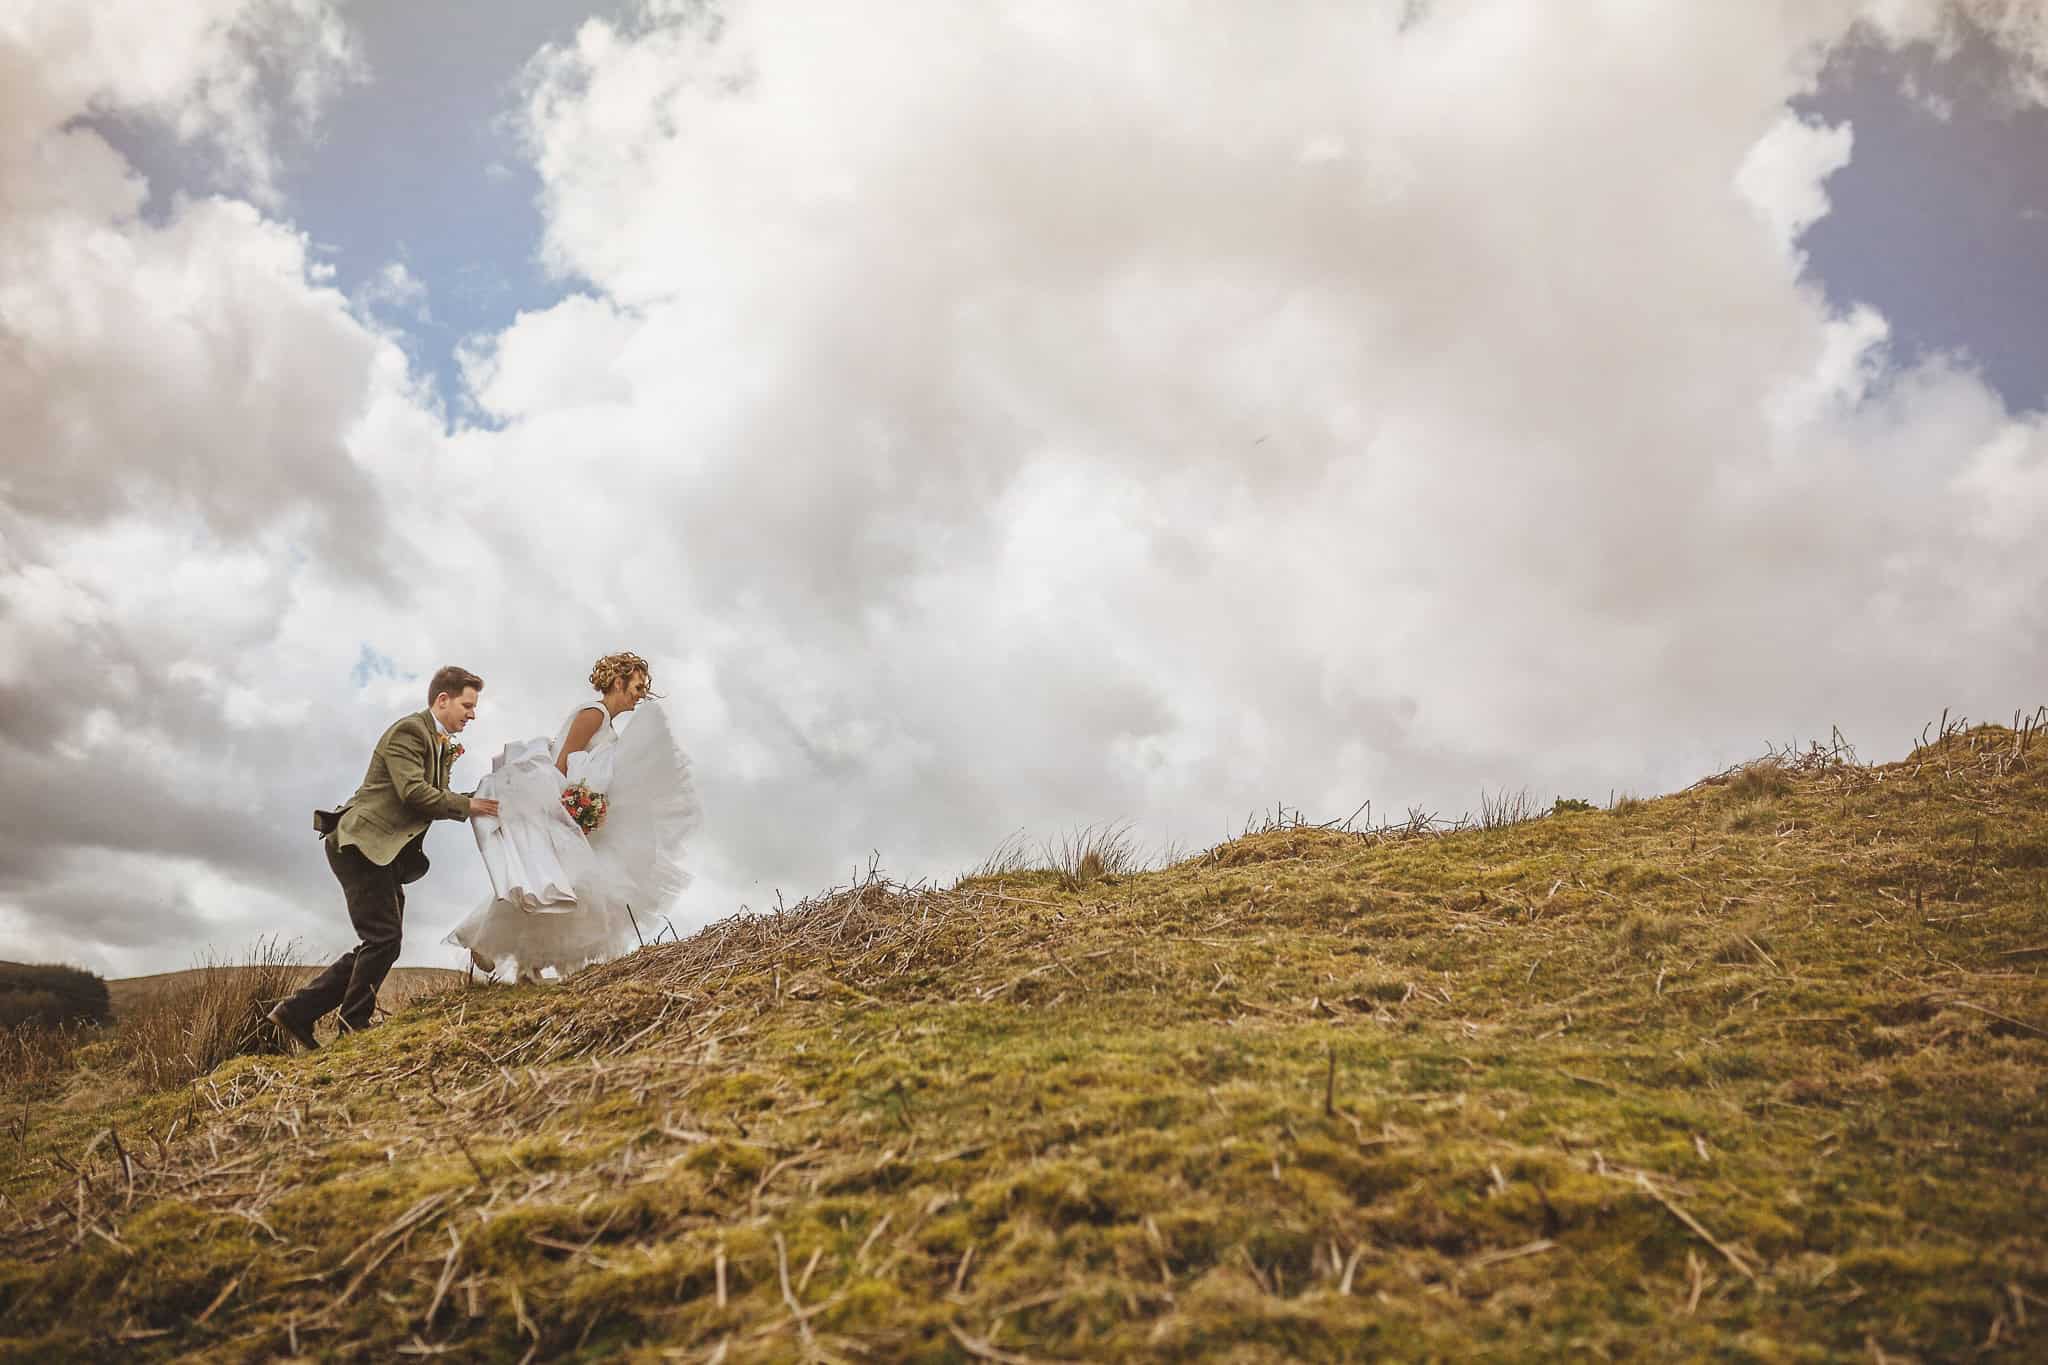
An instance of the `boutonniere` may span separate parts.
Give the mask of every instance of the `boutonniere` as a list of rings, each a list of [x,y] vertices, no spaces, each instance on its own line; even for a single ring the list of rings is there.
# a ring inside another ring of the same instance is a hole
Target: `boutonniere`
[[[451,764],[460,758],[465,751],[464,746],[450,735],[442,735],[442,741],[446,751],[446,761]]]

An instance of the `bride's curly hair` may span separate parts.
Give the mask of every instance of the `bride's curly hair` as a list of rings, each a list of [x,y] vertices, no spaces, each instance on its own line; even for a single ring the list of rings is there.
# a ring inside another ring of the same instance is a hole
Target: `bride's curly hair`
[[[645,659],[631,652],[620,652],[606,655],[597,660],[589,676],[590,685],[601,694],[608,692],[615,686],[627,684],[635,672],[645,675],[649,682],[649,696],[658,696],[652,690],[652,669]]]

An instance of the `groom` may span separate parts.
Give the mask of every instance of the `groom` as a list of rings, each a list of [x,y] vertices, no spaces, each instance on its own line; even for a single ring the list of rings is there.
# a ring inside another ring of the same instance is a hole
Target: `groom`
[[[461,750],[453,741],[475,715],[483,680],[466,670],[450,666],[436,671],[429,685],[429,708],[394,721],[378,741],[361,787],[338,811],[314,811],[314,827],[322,836],[327,860],[343,890],[349,915],[360,941],[309,984],[268,1011],[270,1022],[307,1049],[317,1048],[312,1025],[337,1006],[343,1032],[369,1027],[378,990],[400,953],[405,884],[418,880],[430,867],[422,843],[433,820],[498,815],[498,802],[446,790],[453,755]]]

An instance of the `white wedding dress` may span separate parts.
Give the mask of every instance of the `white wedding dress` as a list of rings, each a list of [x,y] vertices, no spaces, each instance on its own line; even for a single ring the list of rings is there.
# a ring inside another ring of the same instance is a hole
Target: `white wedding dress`
[[[552,967],[564,977],[582,965],[618,956],[649,936],[690,880],[682,859],[682,844],[701,818],[688,761],[659,703],[642,700],[620,734],[607,717],[585,749],[569,756],[566,779],[554,763],[579,712],[603,707],[594,701],[572,711],[550,742],[537,739],[508,743],[474,793],[500,801],[500,815],[470,820],[494,894],[443,940],[498,962],[515,961],[522,976]],[[608,796],[605,822],[587,838],[560,802],[562,789],[579,781]]]

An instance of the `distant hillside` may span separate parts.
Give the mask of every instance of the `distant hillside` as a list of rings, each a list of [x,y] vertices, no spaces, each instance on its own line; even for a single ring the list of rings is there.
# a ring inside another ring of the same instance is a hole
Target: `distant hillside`
[[[136,977],[113,979],[106,982],[116,1016],[166,992],[192,983],[203,974],[236,969],[230,967],[203,967]],[[380,1006],[389,1009],[397,1008],[414,997],[429,991],[461,983],[466,973],[445,968],[399,967],[392,970],[379,997]],[[304,977],[310,980],[324,964],[305,968]]]
[[[1819,752],[1716,776],[1679,795],[1453,833],[1288,826],[1255,832],[1165,870],[1095,879],[1026,871],[913,889],[876,879],[771,916],[728,921],[555,985],[447,992],[307,1058],[241,1057],[181,1092],[95,1101],[88,1076],[0,1144],[0,1359],[851,1361],[1634,1359],[2028,1361],[2048,1356],[2048,742],[1990,727],[1952,735],[1884,767]]]
[[[0,961],[0,1029],[26,1025],[43,1027],[105,1023],[112,1015],[106,981],[81,968],[60,964],[32,964]]]

